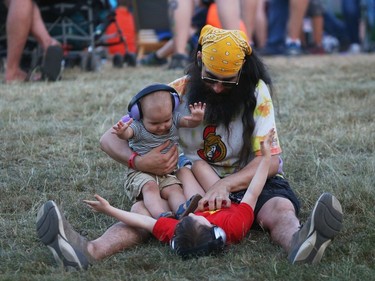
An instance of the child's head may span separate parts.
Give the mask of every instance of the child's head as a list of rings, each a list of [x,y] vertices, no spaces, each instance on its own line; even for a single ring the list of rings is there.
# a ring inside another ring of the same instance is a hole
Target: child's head
[[[207,221],[204,217],[191,214],[184,218],[177,224],[174,236],[171,242],[171,248],[184,259],[194,257],[205,256],[222,252],[224,249],[226,241],[226,235],[223,229],[213,225]]]
[[[172,125],[172,116],[174,109],[178,106],[179,100],[178,94],[176,92],[173,88],[163,84],[152,84],[139,92],[132,100],[129,104],[128,108],[130,116],[136,120],[142,120],[143,123],[146,129],[150,132],[157,135],[162,135],[168,133]]]
[[[150,132],[157,135],[162,135],[168,133],[172,125],[172,120],[173,108],[172,101],[170,97],[170,93],[166,91],[157,91],[142,98],[140,101],[143,113],[142,121],[146,129]]]

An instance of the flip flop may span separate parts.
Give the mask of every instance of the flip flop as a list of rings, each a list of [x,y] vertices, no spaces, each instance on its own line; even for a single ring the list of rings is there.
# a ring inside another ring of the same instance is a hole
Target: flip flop
[[[63,52],[63,50],[61,46],[57,45],[52,45],[47,48],[42,61],[41,68],[42,77],[44,80],[53,81],[60,79],[61,74],[62,70]]]

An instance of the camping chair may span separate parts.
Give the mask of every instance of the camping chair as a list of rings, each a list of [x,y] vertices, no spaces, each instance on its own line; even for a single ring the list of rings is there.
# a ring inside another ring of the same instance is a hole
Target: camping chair
[[[138,49],[137,58],[139,59],[143,57],[145,53],[156,50],[163,46],[172,36],[169,19],[168,8],[168,0],[133,0],[132,3],[137,33],[137,45]]]

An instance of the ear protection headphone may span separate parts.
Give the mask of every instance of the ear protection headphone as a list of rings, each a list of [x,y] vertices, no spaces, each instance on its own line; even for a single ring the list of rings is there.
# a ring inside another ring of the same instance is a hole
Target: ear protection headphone
[[[175,237],[173,237],[170,243],[170,248],[174,251],[184,259],[191,257],[206,256],[211,254],[218,253],[223,251],[226,243],[226,234],[224,230],[217,226],[211,227],[211,233],[213,240],[210,241],[202,245],[192,248],[183,250],[176,248],[175,241]]]
[[[132,118],[136,120],[140,120],[143,116],[140,101],[142,98],[152,93],[159,91],[166,91],[170,92],[172,101],[172,111],[174,111],[178,106],[180,101],[179,96],[177,92],[174,88],[169,86],[165,84],[153,84],[148,86],[143,89],[136,95],[132,98],[128,106],[128,115]]]

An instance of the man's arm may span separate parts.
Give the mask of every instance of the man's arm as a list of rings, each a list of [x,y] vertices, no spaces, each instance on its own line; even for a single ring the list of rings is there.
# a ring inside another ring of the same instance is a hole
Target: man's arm
[[[218,181],[208,190],[203,198],[199,201],[198,208],[200,210],[204,210],[208,207],[211,211],[221,206],[230,207],[229,193],[238,191],[246,189],[253,178],[258,167],[261,161],[262,156],[257,156],[242,169],[241,170],[226,177]],[[271,177],[277,174],[279,167],[279,155],[272,155],[270,161],[270,167],[268,173],[268,177]]]
[[[134,161],[136,169],[140,171],[146,172],[158,175],[164,175],[172,172],[175,168],[177,164],[178,159],[178,155],[177,146],[173,146],[169,151],[165,153],[161,153],[162,150],[168,147],[169,141],[158,147],[151,150],[151,151],[144,155],[135,157]],[[104,133],[100,140],[100,146],[103,151],[113,159],[122,164],[128,166],[128,161],[133,151],[129,148],[128,141],[120,139],[113,133],[113,129],[111,128]]]

